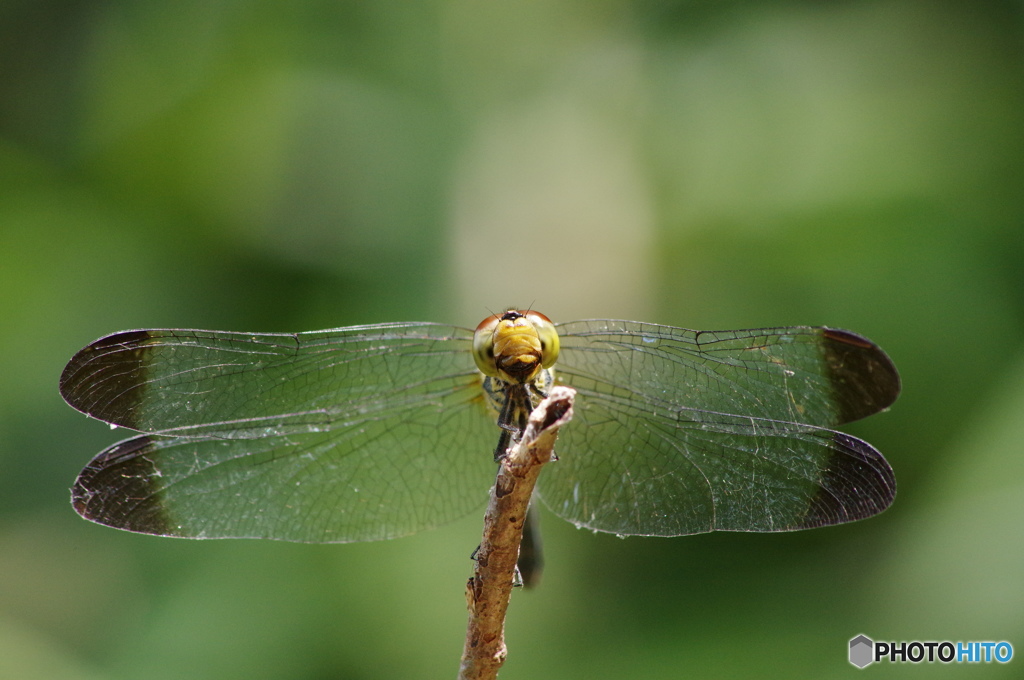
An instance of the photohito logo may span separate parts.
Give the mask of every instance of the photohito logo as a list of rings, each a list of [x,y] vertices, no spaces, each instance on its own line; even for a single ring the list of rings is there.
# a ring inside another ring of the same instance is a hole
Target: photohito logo
[[[947,663],[1007,663],[1013,658],[1013,647],[1009,642],[979,641],[906,641],[896,642],[874,641],[864,635],[859,635],[849,641],[849,662],[859,668],[863,668],[874,662],[887,661],[891,663],[919,663],[923,661]]]

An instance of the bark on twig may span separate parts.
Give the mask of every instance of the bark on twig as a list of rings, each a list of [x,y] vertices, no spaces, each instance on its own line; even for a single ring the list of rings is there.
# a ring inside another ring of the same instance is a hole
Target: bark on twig
[[[494,679],[507,654],[503,633],[505,616],[513,586],[515,570],[528,505],[542,465],[552,460],[554,443],[560,427],[571,419],[575,390],[560,386],[551,389],[549,395],[534,409],[521,439],[501,462],[486,514],[482,542],[476,554],[474,575],[468,581],[466,591],[469,620],[459,676],[460,680]]]

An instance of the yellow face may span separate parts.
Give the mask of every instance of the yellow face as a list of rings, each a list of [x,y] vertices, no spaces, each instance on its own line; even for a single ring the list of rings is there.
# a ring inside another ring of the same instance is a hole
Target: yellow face
[[[511,383],[523,384],[534,380],[542,368],[551,368],[557,360],[559,349],[559,340],[557,332],[549,319],[539,312],[510,310],[498,315],[492,315],[479,324],[475,332],[473,343],[473,355],[479,370],[486,375]]]

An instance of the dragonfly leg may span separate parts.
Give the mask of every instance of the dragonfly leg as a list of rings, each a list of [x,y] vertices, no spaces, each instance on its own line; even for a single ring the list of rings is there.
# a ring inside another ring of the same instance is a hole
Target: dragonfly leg
[[[494,451],[494,459],[495,463],[500,462],[506,455],[511,442],[512,431],[508,429],[502,429],[501,432],[498,443]]]
[[[494,455],[495,462],[499,462],[506,454],[507,449],[512,441],[518,442],[524,430],[533,407],[531,401],[529,393],[524,385],[508,384],[504,390],[505,401],[502,405],[497,422],[502,431]]]

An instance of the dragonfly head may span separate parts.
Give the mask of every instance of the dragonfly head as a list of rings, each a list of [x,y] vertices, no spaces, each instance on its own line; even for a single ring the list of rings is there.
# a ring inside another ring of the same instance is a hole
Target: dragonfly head
[[[482,321],[475,331],[473,345],[474,358],[480,371],[486,375],[511,383],[523,384],[533,381],[542,368],[551,368],[557,359],[559,350],[559,339],[552,322],[544,315],[534,311],[509,310],[499,315],[495,314]]]

